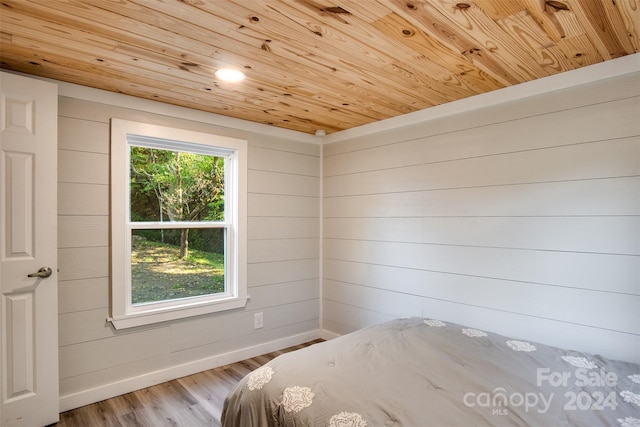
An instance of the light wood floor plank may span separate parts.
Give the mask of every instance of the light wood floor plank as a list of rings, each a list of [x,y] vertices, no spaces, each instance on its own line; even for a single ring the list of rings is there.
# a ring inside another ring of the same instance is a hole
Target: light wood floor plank
[[[62,413],[59,422],[54,426],[61,427],[210,427],[220,427],[220,417],[225,397],[234,386],[246,375],[279,355],[314,344],[323,340],[317,340],[277,351],[160,384]]]

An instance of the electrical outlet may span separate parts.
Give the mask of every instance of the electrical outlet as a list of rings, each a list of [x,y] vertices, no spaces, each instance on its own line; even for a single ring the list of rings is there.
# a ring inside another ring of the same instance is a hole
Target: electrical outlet
[[[263,313],[261,312],[254,314],[254,329],[258,329],[263,328],[264,325],[263,320]]]

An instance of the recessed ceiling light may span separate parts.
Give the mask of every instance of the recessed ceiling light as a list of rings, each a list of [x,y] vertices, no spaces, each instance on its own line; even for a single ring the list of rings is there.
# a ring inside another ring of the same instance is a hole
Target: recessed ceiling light
[[[238,70],[234,69],[230,69],[224,68],[225,69],[220,69],[215,72],[216,77],[223,81],[230,82],[237,82],[241,81],[245,78],[245,74]]]

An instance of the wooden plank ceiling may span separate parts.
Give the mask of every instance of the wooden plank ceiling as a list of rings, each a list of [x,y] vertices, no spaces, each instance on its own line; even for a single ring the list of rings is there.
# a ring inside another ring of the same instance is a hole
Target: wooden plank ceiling
[[[0,61],[3,68],[309,133],[321,129],[330,133],[638,52],[640,41],[640,0],[3,0],[1,4]],[[213,73],[224,66],[242,69],[248,77],[242,82],[233,84],[217,81]]]

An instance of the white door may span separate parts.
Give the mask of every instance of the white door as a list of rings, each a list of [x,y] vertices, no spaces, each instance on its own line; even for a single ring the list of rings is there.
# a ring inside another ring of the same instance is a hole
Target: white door
[[[57,422],[59,409],[58,381],[57,280],[57,85],[8,73],[0,72],[0,288],[1,292],[0,313],[0,382],[1,388],[0,427],[18,426],[37,427]],[[27,277],[35,274],[43,277]]]

